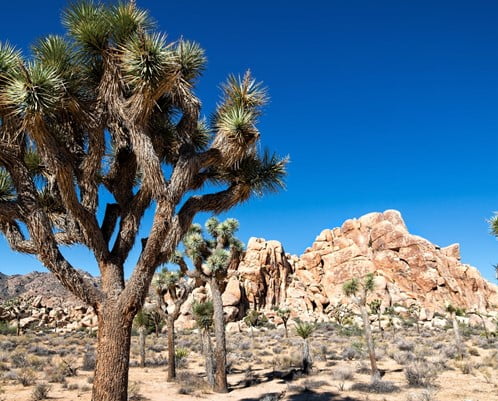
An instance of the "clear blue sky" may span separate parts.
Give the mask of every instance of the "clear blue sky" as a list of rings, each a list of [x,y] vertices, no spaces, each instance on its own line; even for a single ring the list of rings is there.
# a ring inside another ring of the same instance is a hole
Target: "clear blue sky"
[[[218,85],[230,73],[242,73],[248,68],[269,87],[271,99],[260,125],[264,145],[291,157],[286,192],[252,200],[227,214],[238,218],[241,224],[240,237],[245,243],[250,236],[281,240],[287,252],[301,254],[322,229],[340,225],[345,219],[391,208],[401,210],[410,231],[442,246],[457,242],[461,244],[463,262],[476,266],[488,280],[494,280],[492,264],[498,263],[498,241],[489,235],[486,221],[498,207],[498,4],[495,0],[451,1],[432,0],[402,1],[310,0],[303,2],[256,0],[248,2],[218,1],[169,1],[137,0],[138,5],[149,9],[163,31],[173,40],[182,36],[197,41],[206,49],[209,63],[197,91],[203,102],[205,115],[209,115],[219,97]],[[59,16],[67,1],[53,0],[49,2],[22,1],[3,3],[0,37],[25,50],[40,35],[63,32]],[[11,274],[43,269],[34,258],[11,254],[2,238],[0,242],[1,272]],[[87,251],[80,249],[68,254],[74,264],[95,274],[95,265]]]

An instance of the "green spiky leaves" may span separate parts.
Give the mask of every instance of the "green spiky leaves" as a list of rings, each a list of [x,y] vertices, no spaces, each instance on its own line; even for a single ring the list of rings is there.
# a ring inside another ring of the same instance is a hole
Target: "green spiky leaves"
[[[15,70],[17,70],[22,60],[20,52],[8,43],[4,43],[0,42],[0,86],[5,82],[7,77]]]
[[[118,5],[111,7],[108,13],[109,22],[112,27],[112,35],[116,43],[124,43],[131,38],[134,37],[137,32],[141,31],[145,32],[155,27],[155,24],[150,17],[146,10],[140,9],[130,2],[120,2]]]
[[[230,75],[226,83],[222,85],[223,101],[221,107],[228,108],[235,107],[250,111],[257,116],[260,112],[260,108],[268,102],[268,96],[266,88],[262,84],[254,79],[248,70],[242,78]]]
[[[174,52],[177,61],[180,66],[180,70],[183,78],[190,83],[201,75],[205,67],[207,61],[204,50],[200,46],[198,43],[190,41],[181,40],[175,48]]]
[[[342,288],[345,295],[347,296],[351,296],[355,295],[358,292],[359,288],[359,283],[357,279],[354,278],[344,283]]]
[[[0,105],[10,110],[11,114],[24,118],[34,117],[36,115],[53,115],[61,104],[65,92],[64,81],[53,67],[40,64],[39,62],[33,62],[28,64],[8,77],[7,82],[0,94]]]
[[[64,11],[62,17],[63,24],[65,25],[73,39],[80,45],[83,50],[94,54],[99,53],[106,48],[111,30],[111,26],[109,22],[108,11],[102,3],[95,3],[92,1],[84,0],[73,4]]]
[[[491,234],[498,237],[498,212],[495,212],[495,213],[488,222],[489,222],[490,230],[491,230]]]
[[[147,35],[149,34],[143,34],[134,37],[121,47],[121,54],[120,59],[125,81],[132,87],[138,87],[140,88],[145,86],[154,88],[157,84],[163,80],[168,73],[173,73],[176,67],[175,59],[174,55],[166,41],[166,36],[159,34]]]
[[[192,313],[198,327],[205,330],[209,330],[213,325],[213,315],[214,311],[213,304],[210,300],[205,302],[195,302],[192,306]]]
[[[286,165],[289,163],[289,157],[281,157],[275,154],[265,150],[261,156],[255,154],[249,155],[242,160],[238,165],[230,169],[215,171],[215,181],[224,182],[233,182],[240,183],[247,187],[248,191],[247,195],[253,194],[257,196],[261,196],[268,192],[273,193],[285,188]]]
[[[2,168],[0,168],[0,201],[10,201],[16,198],[14,187],[11,178],[7,172],[7,171]]]
[[[209,270],[213,272],[217,272],[226,269],[230,258],[230,254],[227,250],[223,249],[217,249],[206,259],[206,264]]]

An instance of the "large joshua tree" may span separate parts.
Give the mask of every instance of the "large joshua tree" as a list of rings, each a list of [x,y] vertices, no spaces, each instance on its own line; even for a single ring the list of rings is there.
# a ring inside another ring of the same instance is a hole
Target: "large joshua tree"
[[[226,283],[229,267],[238,265],[240,256],[243,246],[241,242],[235,237],[235,233],[238,229],[239,224],[236,219],[229,218],[222,222],[213,217],[204,224],[211,238],[205,237],[201,225],[193,224],[183,240],[186,255],[193,261],[194,270],[189,270],[187,264],[178,254],[176,260],[182,272],[200,283],[208,284],[211,294],[213,309],[213,322],[216,342],[215,351],[215,381],[213,389],[217,392],[227,392],[228,388],[226,372],[226,350],[225,325],[222,296]]]
[[[67,289],[94,308],[98,316],[98,351],[92,399],[96,401],[125,401],[127,396],[130,333],[134,316],[140,310],[156,268],[169,259],[197,213],[203,211],[220,213],[257,194],[278,190],[282,185],[286,160],[266,153],[258,155],[257,146],[260,135],[256,126],[260,111],[267,99],[265,90],[247,73],[240,79],[230,76],[222,88],[222,96],[208,124],[201,119],[199,99],[194,95],[194,87],[205,65],[204,51],[195,43],[183,40],[168,43],[165,35],[156,32],[147,12],[135,6],[134,1],[112,5],[84,1],[73,4],[62,14],[67,36],[47,36],[33,45],[32,57],[26,58],[9,44],[0,43],[0,229],[14,251],[36,255]],[[83,245],[92,252],[100,270],[101,285],[97,288],[81,274],[60,251],[60,246]],[[125,283],[123,266],[136,242],[143,246],[131,275]],[[148,207],[155,211],[148,236],[137,241],[140,224]]]

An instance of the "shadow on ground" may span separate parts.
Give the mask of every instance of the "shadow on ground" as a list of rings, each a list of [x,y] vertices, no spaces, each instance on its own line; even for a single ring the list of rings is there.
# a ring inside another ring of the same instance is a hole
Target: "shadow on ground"
[[[362,401],[357,398],[353,398],[348,396],[344,397],[336,393],[328,392],[319,393],[309,390],[307,390],[302,392],[290,395],[285,400],[292,401]],[[265,396],[272,400],[276,400],[280,399],[280,393],[270,393]],[[265,397],[260,397],[256,398],[245,398],[238,401],[260,401]]]

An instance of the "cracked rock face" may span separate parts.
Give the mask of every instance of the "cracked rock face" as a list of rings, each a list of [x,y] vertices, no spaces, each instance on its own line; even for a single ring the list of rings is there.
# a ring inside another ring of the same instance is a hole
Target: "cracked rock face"
[[[461,263],[459,245],[455,244],[442,248],[421,237],[410,234],[400,213],[394,210],[388,210],[382,213],[370,213],[357,219],[346,220],[340,228],[323,230],[300,257],[286,255],[280,242],[253,238],[249,242],[245,256],[235,273],[249,307],[271,311],[272,307],[287,305],[296,313],[322,313],[327,307],[345,300],[342,293],[342,284],[353,277],[360,278],[371,272],[375,275],[376,288],[372,298],[381,298],[383,306],[401,305],[407,307],[418,303],[424,310],[423,316],[432,316],[434,311],[442,311],[448,302],[468,310],[487,311],[496,310],[498,303],[497,287],[483,279],[476,268]]]

